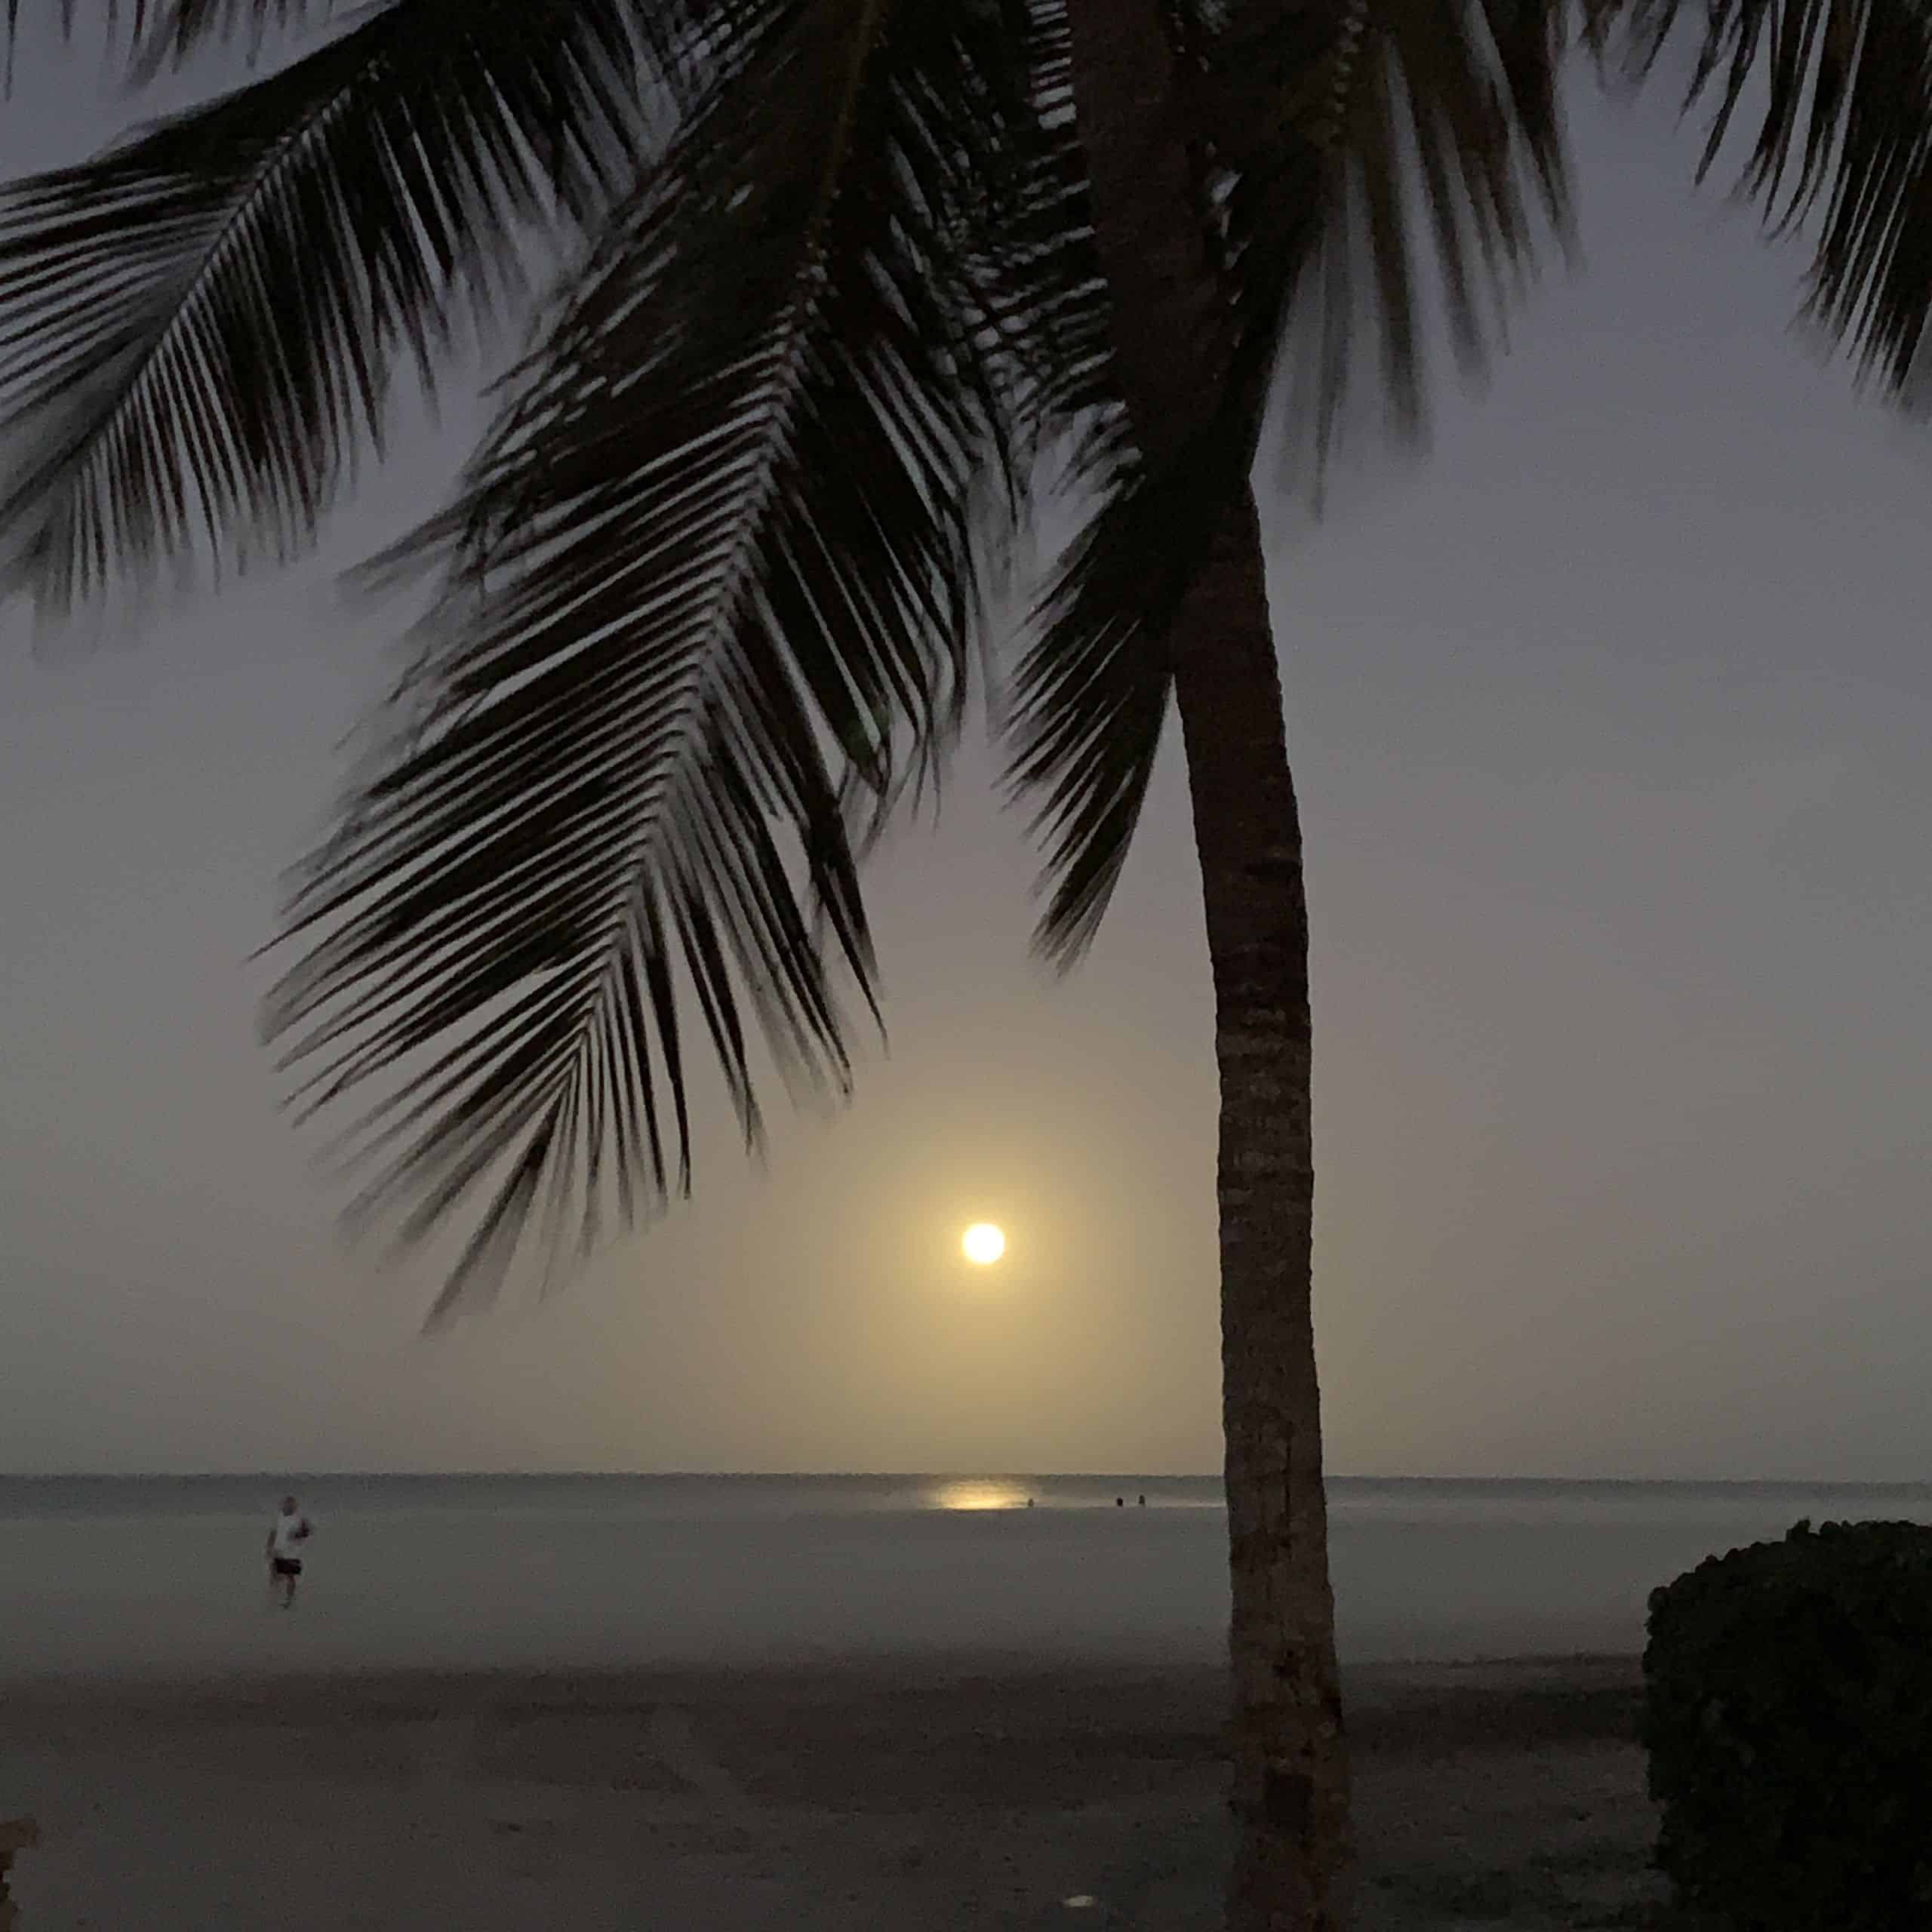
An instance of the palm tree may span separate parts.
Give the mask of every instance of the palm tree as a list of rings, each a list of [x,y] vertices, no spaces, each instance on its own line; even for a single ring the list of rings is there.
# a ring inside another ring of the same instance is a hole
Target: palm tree
[[[1069,964],[1092,938],[1126,853],[1170,707],[1179,712],[1203,878],[1223,1098],[1220,1176],[1238,1855],[1229,1903],[1235,1932],[1309,1932],[1343,1922],[1348,1796],[1327,1570],[1310,1277],[1309,1029],[1301,853],[1251,480],[1286,350],[1286,418],[1319,469],[1367,341],[1395,426],[1420,423],[1422,310],[1433,300],[1474,355],[1564,196],[1555,80],[1571,8],[1552,0],[128,0],[109,22],[146,75],[245,30],[294,54],[229,94],[0,197],[0,406],[14,478],[0,498],[0,565],[52,617],[116,589],[295,553],[380,431],[398,363],[432,382],[451,351],[512,317],[534,318],[493,425],[448,506],[371,567],[372,580],[427,584],[411,662],[328,838],[294,878],[285,939],[301,949],[268,1003],[304,1112],[331,1113],[366,1179],[355,1213],[408,1243],[453,1226],[467,1236],[431,1320],[493,1294],[522,1253],[579,1251],[688,1186],[691,1008],[752,1143],[761,1075],[845,1088],[851,999],[871,1004],[875,976],[858,875],[867,841],[944,764],[980,678],[988,574],[1056,491],[1082,515],[1010,681],[1014,786],[1035,804],[1051,885],[1040,943]],[[1777,205],[1797,132],[1796,207],[1833,183],[1814,306],[1902,385],[1926,309],[1921,155],[1932,90],[1921,8],[1860,0],[1703,0],[1697,30],[1721,126],[1767,73],[1751,188]],[[1681,8],[1668,0],[1586,0],[1586,31],[1647,70]]]

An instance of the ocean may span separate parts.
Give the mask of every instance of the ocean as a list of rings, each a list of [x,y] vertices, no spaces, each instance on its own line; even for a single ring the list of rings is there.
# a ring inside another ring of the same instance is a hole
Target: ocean
[[[1158,1476],[385,1476],[315,1475],[179,1478],[0,1478],[0,1676],[125,1672],[171,1676],[365,1666],[500,1668],[790,1660],[944,1651],[1109,1660],[1210,1659],[1221,1653],[1226,1616],[1225,1524],[1218,1479]],[[1783,1532],[1798,1519],[1932,1518],[1932,1487],[1334,1478],[1329,1487],[1340,1648],[1354,1663],[1638,1649],[1648,1592],[1709,1554]],[[278,1499],[292,1488],[315,1524],[300,1604],[291,1617],[266,1608],[262,1546]]]

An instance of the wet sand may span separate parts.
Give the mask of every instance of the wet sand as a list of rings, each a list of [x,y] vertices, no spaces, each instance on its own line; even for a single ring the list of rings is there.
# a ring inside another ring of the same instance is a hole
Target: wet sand
[[[992,1659],[594,1673],[373,1673],[152,1684],[77,1678],[0,1687],[0,1818],[33,1812],[42,1841],[14,1869],[20,1932],[408,1932],[442,1927],[456,1932],[969,1932],[1069,1927],[1208,1932],[1217,1923],[1227,1830],[1221,1807],[1221,1673],[1201,1665],[1077,1669]],[[1364,1667],[1349,1674],[1361,1855],[1358,1921],[1363,1930],[1658,1927],[1670,1923],[1647,1861],[1654,1826],[1632,1734],[1638,1688],[1635,1659],[1604,1657]]]

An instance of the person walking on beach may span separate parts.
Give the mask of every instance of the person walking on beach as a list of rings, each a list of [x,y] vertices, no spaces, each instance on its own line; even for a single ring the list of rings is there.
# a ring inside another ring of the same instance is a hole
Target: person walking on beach
[[[279,1513],[269,1531],[266,1552],[269,1564],[271,1601],[277,1601],[285,1610],[292,1608],[303,1567],[298,1549],[312,1534],[312,1526],[300,1510],[295,1497],[290,1495],[283,1497]]]

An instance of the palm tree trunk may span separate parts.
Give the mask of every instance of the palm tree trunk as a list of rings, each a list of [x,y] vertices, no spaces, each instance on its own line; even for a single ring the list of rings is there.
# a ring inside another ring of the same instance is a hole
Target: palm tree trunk
[[[1335,1651],[1311,1304],[1312,1175],[1306,913],[1300,840],[1254,502],[1247,491],[1230,507],[1170,640],[1205,901],[1221,1097],[1219,1177],[1226,1483],[1230,1521],[1232,1804],[1239,1836],[1228,1894],[1229,1932],[1340,1932],[1350,1854],[1348,1774]],[[1219,293],[1208,257],[1159,0],[1069,0],[1076,115],[1088,159],[1098,248],[1112,291],[1115,365],[1143,451],[1156,460],[1172,452],[1211,409],[1220,383],[1213,321]]]
[[[1186,608],[1177,647],[1177,683],[1214,989],[1220,1108],[1218,1171],[1225,1456],[1231,1583],[1232,1805],[1239,1833],[1229,1894],[1229,1932],[1337,1932],[1346,1916],[1341,1887],[1349,1859],[1349,1786],[1334,1638],[1311,1297],[1313,1188],[1306,912],[1298,811],[1287,752],[1257,521],[1251,497],[1226,523]]]

